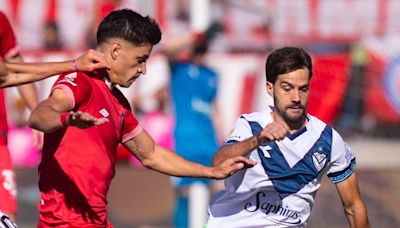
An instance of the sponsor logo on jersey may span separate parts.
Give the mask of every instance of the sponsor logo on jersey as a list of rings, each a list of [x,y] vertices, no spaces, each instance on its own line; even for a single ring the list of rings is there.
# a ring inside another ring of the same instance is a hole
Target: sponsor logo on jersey
[[[74,80],[77,76],[77,74],[76,73],[72,73],[72,74],[65,75],[63,79],[59,81],[59,83],[63,82],[71,84],[73,86],[77,86],[77,85],[74,81]]]
[[[300,218],[299,217],[300,212],[290,209],[286,206],[283,207],[281,204],[276,205],[263,199],[265,198],[267,194],[263,192],[257,192],[256,197],[256,201],[254,204],[250,202],[248,202],[244,205],[244,209],[249,212],[256,212],[260,210],[261,211],[267,215],[271,214],[278,215],[283,217],[282,220],[275,220],[278,222],[282,222],[292,224],[300,224],[301,222]]]
[[[271,158],[271,156],[269,152],[269,150],[273,149],[268,145],[265,146],[260,146],[259,148],[262,150],[264,157],[269,158]]]
[[[0,228],[17,228],[17,225],[13,222],[5,215],[1,213],[0,222]]]
[[[99,113],[105,118],[107,118],[109,116],[109,112],[104,108],[100,110]]]
[[[318,152],[313,153],[312,158],[314,166],[318,171],[321,171],[324,167],[326,163],[326,155],[322,153],[322,149],[320,146],[318,149]]]

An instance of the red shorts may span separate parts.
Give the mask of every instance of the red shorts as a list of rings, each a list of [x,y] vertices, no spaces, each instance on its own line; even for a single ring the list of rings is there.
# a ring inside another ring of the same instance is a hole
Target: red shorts
[[[83,225],[81,224],[76,226],[69,224],[49,224],[44,221],[40,219],[37,225],[37,228],[51,228],[55,227],[62,228],[82,228],[80,227],[89,228],[113,228],[112,224],[107,220],[105,226],[102,226],[93,224]]]
[[[16,188],[15,175],[13,169],[9,151],[7,145],[0,145],[0,210],[6,214],[15,214],[17,210],[17,198],[16,200],[17,192]]]
[[[39,221],[36,228],[48,228],[52,227],[65,228],[69,227],[106,228],[113,228],[112,224],[107,220],[107,215],[105,214],[100,215],[96,214],[96,215],[99,220],[91,220],[89,213],[84,215],[81,213],[76,211],[77,209],[72,208],[68,206],[65,201],[65,195],[54,190],[51,190],[47,192],[41,192],[41,198],[38,204],[39,213]],[[73,195],[67,196],[70,201],[76,202],[81,201],[76,199]]]

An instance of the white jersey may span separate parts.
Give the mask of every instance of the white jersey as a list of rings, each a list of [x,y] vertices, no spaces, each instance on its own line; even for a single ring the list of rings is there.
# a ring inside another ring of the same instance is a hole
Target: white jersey
[[[280,141],[267,142],[250,153],[249,158],[257,162],[254,167],[240,171],[225,180],[225,189],[216,195],[209,207],[209,215],[206,227],[211,228],[227,227],[231,228],[260,227],[305,227],[314,203],[314,198],[320,186],[321,179],[326,172],[332,183],[338,183],[346,179],[353,173],[355,166],[355,156],[337,132],[314,116],[306,115],[309,121],[303,129],[289,135]],[[269,123],[273,122],[270,109],[265,111],[242,115],[236,122],[234,129],[225,144],[237,143],[257,134]]]
[[[7,216],[3,213],[0,211],[0,228],[17,228],[17,225],[10,220],[8,216]]]

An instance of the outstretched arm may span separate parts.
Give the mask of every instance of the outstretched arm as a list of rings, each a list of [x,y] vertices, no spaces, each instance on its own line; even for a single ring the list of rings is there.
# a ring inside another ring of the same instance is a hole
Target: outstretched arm
[[[360,195],[359,191],[357,178],[355,172],[351,176],[344,181],[336,184],[337,189],[343,204],[344,210],[350,225],[353,228],[369,228],[370,226],[368,219],[366,206]]]
[[[7,68],[6,67],[4,62],[0,59],[0,78],[3,78],[7,76],[8,72]]]
[[[63,73],[71,72],[76,71],[92,71],[96,69],[106,68],[107,66],[105,59],[103,54],[94,50],[89,50],[83,54],[76,59],[68,61],[60,62],[38,63],[3,63],[6,67],[6,72],[0,68],[0,86],[1,88],[19,85],[33,82],[41,80],[51,76]]]
[[[237,143],[231,144],[226,145],[221,147],[216,154],[213,159],[213,165],[218,165],[223,161],[231,157],[238,156],[246,156],[252,151],[259,146],[268,141],[279,140],[283,139],[286,135],[287,131],[283,125],[276,122],[272,122],[265,127],[259,134]]]
[[[140,134],[124,143],[125,147],[140,160],[145,167],[149,168],[168,175],[190,177],[201,177],[219,179],[225,178],[242,169],[254,166],[254,162],[240,156],[228,159],[217,166],[213,167],[208,167],[185,160],[177,154],[156,144],[149,134],[144,129]]]

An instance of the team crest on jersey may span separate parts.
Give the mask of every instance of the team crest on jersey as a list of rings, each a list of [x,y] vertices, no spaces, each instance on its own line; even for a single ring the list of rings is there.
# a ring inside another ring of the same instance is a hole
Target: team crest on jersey
[[[65,82],[71,84],[73,86],[77,86],[77,85],[74,81],[74,80],[77,76],[77,73],[71,73],[73,74],[69,74],[65,76],[64,77],[63,79],[58,82]]]
[[[322,153],[320,153],[322,150],[322,148],[319,148],[319,152],[314,152],[312,156],[313,163],[315,167],[318,171],[319,172],[323,169],[326,163],[326,155]]]

